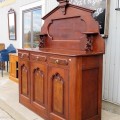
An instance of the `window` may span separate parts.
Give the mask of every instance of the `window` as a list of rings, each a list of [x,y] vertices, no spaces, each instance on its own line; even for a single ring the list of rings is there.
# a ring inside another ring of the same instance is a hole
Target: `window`
[[[38,41],[39,39],[38,34],[40,34],[41,27],[44,22],[45,21],[41,20],[41,16],[42,18],[45,14],[45,0],[42,0],[28,4],[25,5],[20,7],[20,27],[19,36],[20,34],[19,47],[17,48],[30,48],[33,47],[31,48],[35,47],[34,48],[38,46]]]
[[[28,10],[23,11],[23,28],[22,26],[23,30],[23,35],[22,33],[23,40],[22,38],[23,42],[23,48],[34,48],[38,47],[39,43],[39,38],[40,30],[42,22],[41,18],[42,14],[42,11],[40,7],[36,7],[38,8],[35,8]]]

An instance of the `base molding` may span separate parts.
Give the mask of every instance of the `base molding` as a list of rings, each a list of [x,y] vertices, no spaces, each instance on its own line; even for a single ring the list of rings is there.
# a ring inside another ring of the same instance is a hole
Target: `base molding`
[[[120,115],[120,106],[109,102],[108,101],[104,101],[103,99],[102,104],[102,109],[113,113],[118,114]]]

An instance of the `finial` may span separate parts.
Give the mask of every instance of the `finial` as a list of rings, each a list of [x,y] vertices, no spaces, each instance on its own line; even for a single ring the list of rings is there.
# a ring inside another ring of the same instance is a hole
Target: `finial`
[[[56,1],[60,3],[59,4],[65,3],[69,3],[69,0],[58,0]]]
[[[66,13],[66,7],[69,2],[69,0],[57,0],[58,3],[59,1],[59,6],[60,6],[63,14],[65,15]]]

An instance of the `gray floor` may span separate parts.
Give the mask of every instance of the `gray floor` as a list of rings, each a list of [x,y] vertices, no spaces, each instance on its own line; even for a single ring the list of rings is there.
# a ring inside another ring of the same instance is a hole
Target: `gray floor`
[[[0,108],[0,120],[15,120],[9,113],[4,110]]]
[[[42,118],[31,111],[19,103],[18,85],[18,84],[10,80],[9,81],[8,73],[6,72],[4,72],[4,77],[1,77],[1,74],[0,77],[0,120],[43,120]],[[108,111],[102,110],[102,120],[120,120],[120,115],[112,113]]]

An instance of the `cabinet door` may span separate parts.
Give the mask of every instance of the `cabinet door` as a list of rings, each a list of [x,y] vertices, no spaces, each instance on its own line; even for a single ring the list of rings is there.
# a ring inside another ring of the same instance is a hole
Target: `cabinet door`
[[[48,99],[49,119],[52,120],[68,120],[68,70],[63,68],[53,67],[54,66],[49,66],[48,75],[49,73],[48,82]]]
[[[24,104],[26,106],[30,106],[30,79],[29,74],[30,76],[29,69],[30,71],[29,60],[29,51],[19,50],[18,51],[18,61],[19,75],[19,99],[20,103]]]
[[[30,79],[29,74],[30,76],[29,72],[29,68],[30,70],[29,65],[29,61],[27,61],[19,60],[19,77],[20,85],[19,83],[20,90],[19,88],[20,92],[20,101],[29,102],[30,100]]]
[[[47,70],[46,70],[47,68],[45,64],[40,64],[42,63],[38,62],[33,61],[32,63],[31,61],[31,103],[35,108],[36,109],[37,109],[42,116],[42,113],[44,117],[46,113],[47,115],[46,105],[47,107],[47,76],[46,78],[47,74]]]
[[[29,74],[30,76],[29,71],[29,62],[27,61],[22,61],[22,59],[19,63],[19,77],[20,85],[19,83],[20,89],[20,100],[21,98],[24,102],[25,99],[25,101],[29,101],[30,99],[30,79]]]

